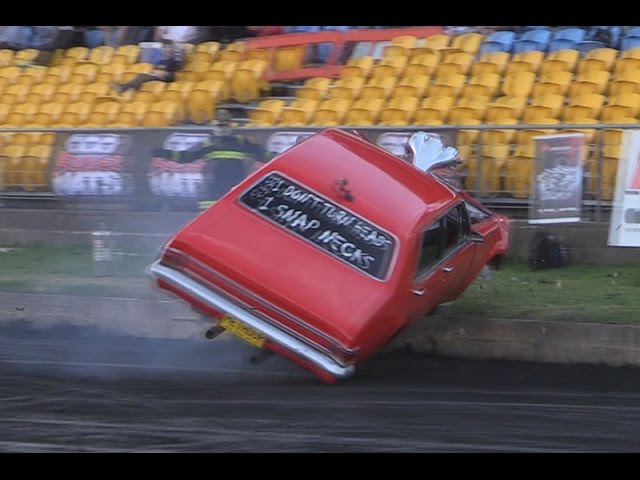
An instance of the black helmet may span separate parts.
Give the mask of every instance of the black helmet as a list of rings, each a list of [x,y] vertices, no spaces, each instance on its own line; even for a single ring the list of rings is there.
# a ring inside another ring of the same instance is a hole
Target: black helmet
[[[228,110],[224,109],[220,109],[216,111],[215,116],[215,122],[217,125],[224,126],[229,126],[231,122],[232,118],[231,114]]]
[[[231,114],[228,110],[224,109],[218,109],[215,114],[215,119],[213,123],[213,131],[214,135],[219,136],[227,136],[232,134],[231,122],[232,118]]]

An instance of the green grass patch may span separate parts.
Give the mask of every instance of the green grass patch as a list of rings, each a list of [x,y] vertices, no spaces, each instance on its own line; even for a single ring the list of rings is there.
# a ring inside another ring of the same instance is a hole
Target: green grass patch
[[[456,302],[442,311],[446,314],[506,318],[628,324],[640,322],[640,269],[632,266],[615,266],[573,265],[565,268],[531,271],[526,264],[511,262],[498,272],[494,271],[491,279],[479,278],[470,286]]]
[[[626,265],[616,266],[573,265],[566,268],[530,272],[526,262],[511,260],[501,270],[493,272],[492,279],[478,278],[456,302],[441,311],[445,315],[542,320],[575,321],[627,324],[640,323],[640,268]],[[134,250],[124,251],[115,256],[108,276],[98,276],[90,247],[57,247],[19,247],[13,251],[0,254],[0,292],[30,292],[146,298],[155,294],[143,272],[155,257],[156,251]]]

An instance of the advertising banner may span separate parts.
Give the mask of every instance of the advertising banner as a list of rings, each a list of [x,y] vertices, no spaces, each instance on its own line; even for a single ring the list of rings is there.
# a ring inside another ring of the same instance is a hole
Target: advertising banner
[[[184,151],[196,146],[211,134],[209,129],[196,129],[187,127],[183,129],[161,129],[97,131],[68,132],[56,134],[49,171],[53,193],[80,207],[93,208],[97,206],[113,209],[117,208],[146,210],[180,208],[197,209],[198,202],[206,200],[207,193],[206,183],[213,173],[202,159],[187,163],[180,163],[154,156],[156,149]],[[251,129],[234,131],[252,142],[264,145],[269,159],[274,157],[314,134],[313,130],[288,130],[280,131]],[[361,134],[370,141],[395,154],[404,155],[406,144],[412,132],[369,129],[357,129]],[[455,133],[443,131],[449,142]]]
[[[153,195],[169,197],[185,197],[197,199],[204,198],[205,193],[204,176],[203,172],[205,163],[202,159],[183,164],[160,158],[152,157],[150,164],[147,178],[149,187]],[[169,132],[161,140],[161,148],[176,151],[185,151],[199,144],[208,137],[208,133]]]
[[[529,224],[537,224],[579,222],[581,217],[583,170],[583,157],[584,135],[579,132],[569,134],[547,135],[534,137],[535,151],[535,156],[529,214]]]
[[[132,195],[135,189],[134,167],[131,155],[132,138],[130,134],[102,133],[74,133],[66,135],[58,135],[52,164],[51,183],[54,194],[62,196],[125,196]]]
[[[609,228],[608,246],[619,246],[636,247],[640,246],[640,131],[636,130],[624,131],[622,139],[621,154],[618,163],[616,185]]]

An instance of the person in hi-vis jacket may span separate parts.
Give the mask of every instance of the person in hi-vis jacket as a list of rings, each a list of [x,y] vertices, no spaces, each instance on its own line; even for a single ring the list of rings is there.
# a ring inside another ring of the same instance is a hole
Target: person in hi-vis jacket
[[[216,201],[250,174],[254,168],[254,162],[266,163],[268,160],[266,152],[262,147],[248,140],[242,135],[234,134],[230,125],[231,121],[231,116],[228,110],[219,110],[216,114],[215,124],[212,134],[202,142],[185,151],[177,151],[162,149],[155,149],[155,156],[182,163],[204,160],[205,164],[203,175],[207,191],[208,202],[200,202],[200,207],[205,207]]]

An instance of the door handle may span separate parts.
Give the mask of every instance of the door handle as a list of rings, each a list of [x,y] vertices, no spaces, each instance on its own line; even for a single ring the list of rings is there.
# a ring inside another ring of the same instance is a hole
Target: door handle
[[[415,289],[411,289],[410,292],[418,296],[420,296],[424,295],[426,290],[423,288],[419,288]]]
[[[443,268],[442,267],[442,271],[446,273],[449,273],[453,271],[454,269],[454,267],[452,266],[448,266]]]

